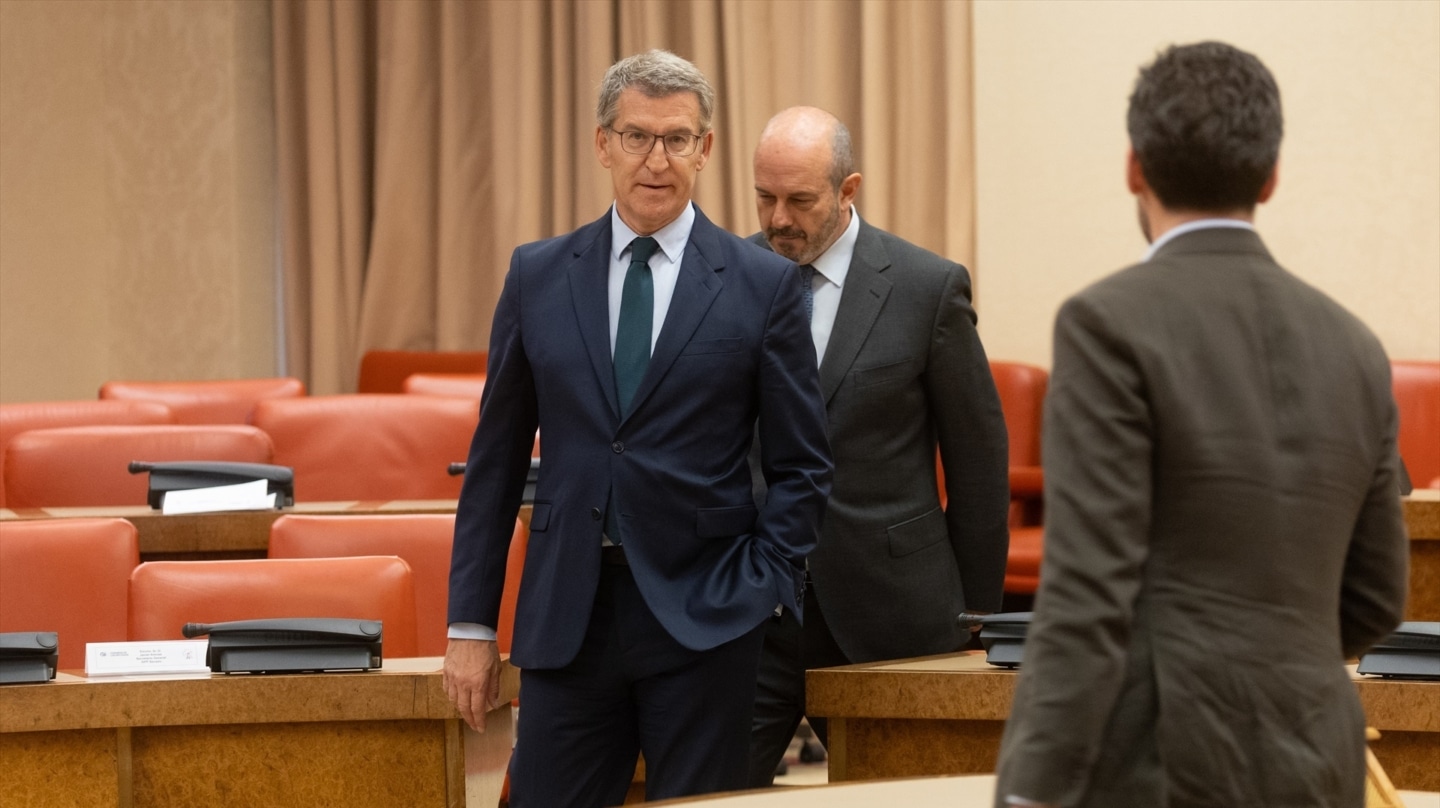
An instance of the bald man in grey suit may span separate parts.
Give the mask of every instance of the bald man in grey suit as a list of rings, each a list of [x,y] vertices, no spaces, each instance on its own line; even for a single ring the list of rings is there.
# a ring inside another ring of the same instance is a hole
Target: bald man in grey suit
[[[852,206],[862,178],[855,170],[849,132],[833,114],[801,106],[779,113],[767,124],[754,158],[757,205],[763,231],[752,239],[801,265],[807,288],[835,473],[817,548],[810,554],[803,628],[789,609],[770,622],[761,661],[751,756],[751,787],[768,786],[803,713],[805,669],[955,651],[970,637],[955,619],[960,610],[993,611],[1000,607],[1008,543],[1007,434],[993,378],[976,330],[967,269],[862,221]],[[943,464],[947,505],[941,506],[936,476],[937,447]],[[816,733],[825,741],[825,721],[811,718]]]

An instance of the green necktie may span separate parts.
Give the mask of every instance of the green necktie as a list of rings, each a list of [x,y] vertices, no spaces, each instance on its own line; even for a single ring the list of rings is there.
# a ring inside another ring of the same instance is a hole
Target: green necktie
[[[635,394],[645,373],[650,358],[653,317],[653,279],[648,261],[658,247],[656,240],[650,237],[639,237],[630,243],[631,259],[624,282],[613,360],[614,379],[622,416],[628,415]]]
[[[653,277],[647,262],[659,246],[652,237],[638,237],[630,243],[631,259],[624,282],[613,360],[613,373],[622,417],[629,413],[632,401],[649,363],[653,317]],[[613,488],[607,506],[605,533],[613,544],[620,545],[622,541]]]

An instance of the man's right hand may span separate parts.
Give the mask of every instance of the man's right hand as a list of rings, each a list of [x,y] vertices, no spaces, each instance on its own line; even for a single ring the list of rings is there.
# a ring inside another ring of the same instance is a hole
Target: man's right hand
[[[450,639],[448,645],[443,668],[443,683],[447,695],[468,725],[477,732],[483,732],[487,713],[499,703],[500,660],[495,641]]]

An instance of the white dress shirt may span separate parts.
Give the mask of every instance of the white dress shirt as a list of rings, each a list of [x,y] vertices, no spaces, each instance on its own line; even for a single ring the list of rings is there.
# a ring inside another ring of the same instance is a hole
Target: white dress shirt
[[[1160,248],[1175,238],[1183,234],[1203,229],[1216,228],[1230,228],[1256,230],[1251,223],[1242,220],[1230,218],[1207,218],[1185,222],[1167,231],[1151,244],[1142,258],[1142,262],[1149,262]]]
[[[837,240],[823,253],[810,264],[816,269],[812,281],[813,301],[811,329],[818,362],[822,361],[835,323],[845,280],[853,257],[860,221],[857,211],[852,207],[849,225]]]

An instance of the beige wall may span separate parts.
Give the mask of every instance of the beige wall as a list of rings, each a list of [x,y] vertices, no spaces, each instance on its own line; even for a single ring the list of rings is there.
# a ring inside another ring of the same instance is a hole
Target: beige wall
[[[249,1],[57,2],[50,0],[0,1],[0,402],[93,397],[104,380],[268,376],[276,372],[273,194],[273,128],[269,4]]]
[[[990,356],[1049,365],[1052,316],[1066,296],[1140,257],[1145,247],[1123,179],[1125,106],[1138,67],[1167,44],[1219,38],[1256,53],[1278,77],[1286,118],[1278,193],[1258,214],[1257,225],[1280,263],[1339,300],[1377,332],[1392,357],[1440,359],[1440,3],[1433,0],[1305,0],[1106,2],[978,0],[974,10],[977,150],[977,277],[981,332]]]

